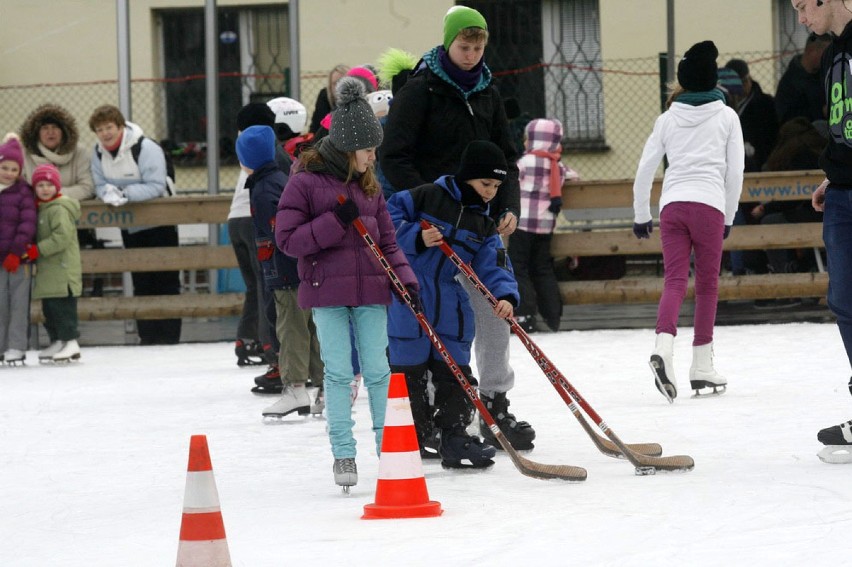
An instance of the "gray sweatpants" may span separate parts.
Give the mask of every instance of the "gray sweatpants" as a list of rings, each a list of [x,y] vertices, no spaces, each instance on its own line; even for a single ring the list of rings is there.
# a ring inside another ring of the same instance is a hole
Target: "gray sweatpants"
[[[475,316],[475,336],[473,345],[478,373],[479,389],[481,393],[491,397],[496,393],[506,393],[514,386],[514,372],[510,365],[510,327],[505,321],[497,317],[487,299],[463,276],[458,277],[470,297]]]
[[[30,303],[30,265],[21,265],[15,273],[10,273],[4,269],[0,268],[0,354],[9,349],[15,349],[27,352]]]

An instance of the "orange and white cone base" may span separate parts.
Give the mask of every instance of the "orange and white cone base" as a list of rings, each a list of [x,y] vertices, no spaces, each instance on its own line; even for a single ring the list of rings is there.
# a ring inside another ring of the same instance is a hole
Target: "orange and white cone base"
[[[193,435],[191,439],[179,546],[176,567],[231,567],[231,563],[214,475],[208,448],[206,435]]]
[[[363,519],[411,518],[440,516],[443,512],[440,502],[430,501],[425,481],[416,433],[404,374],[395,373],[391,375],[383,434],[375,503],[365,505]]]

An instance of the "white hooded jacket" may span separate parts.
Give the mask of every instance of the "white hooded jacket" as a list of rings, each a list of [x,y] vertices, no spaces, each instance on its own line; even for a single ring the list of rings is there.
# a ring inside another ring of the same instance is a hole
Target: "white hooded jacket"
[[[634,196],[634,223],[646,223],[652,219],[650,208],[651,189],[655,173],[663,155],[667,156],[669,166],[665,171],[659,207],[661,212],[667,204],[674,202],[697,202],[706,204],[722,212],[727,226],[732,226],[742,188],[744,165],[744,143],[738,115],[720,100],[697,106],[674,102],[669,109],[657,118],[654,128],[646,143],[638,166],[633,188]]]

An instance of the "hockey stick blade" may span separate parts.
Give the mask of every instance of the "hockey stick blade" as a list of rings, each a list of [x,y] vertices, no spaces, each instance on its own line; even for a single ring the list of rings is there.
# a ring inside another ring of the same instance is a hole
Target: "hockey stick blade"
[[[584,481],[587,477],[587,471],[581,467],[569,465],[547,465],[524,458],[515,450],[502,432],[459,366],[455,361],[423,313],[415,307],[407,290],[382,251],[370,235],[360,218],[356,218],[353,225],[372,252],[390,280],[394,289],[413,313],[423,331],[429,338],[433,346],[442,358],[468,398],[473,403],[503,449],[518,470],[526,476],[539,479],[556,479],[570,481]],[[346,200],[342,195],[338,195],[338,201],[342,203]]]
[[[564,376],[529,337],[513,318],[507,321],[557,391],[583,426],[584,430],[588,433],[599,450],[608,456],[623,456],[634,465],[637,474],[642,475],[653,474],[658,471],[688,471],[694,467],[694,460],[688,456],[680,456],[660,457],[661,449],[658,444],[640,444],[636,446],[657,454],[643,454],[624,444],[571,385]],[[491,305],[496,305],[497,300],[483,284],[475,273],[455,252],[446,242],[441,242],[440,248],[464,275],[488,300]],[[573,403],[577,402],[589,416],[610,439],[611,445],[604,444],[594,432]],[[421,227],[428,228],[429,224],[422,220]]]

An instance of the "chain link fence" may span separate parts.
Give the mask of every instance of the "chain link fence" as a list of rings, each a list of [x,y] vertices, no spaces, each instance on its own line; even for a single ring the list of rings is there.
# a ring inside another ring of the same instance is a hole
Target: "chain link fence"
[[[623,60],[604,60],[600,67],[555,63],[519,69],[492,67],[501,91],[517,93],[544,85],[547,106],[535,114],[562,117],[569,108],[579,122],[589,118],[579,97],[563,88],[565,75],[580,73],[597,77],[603,87],[602,113],[595,110],[591,118],[603,124],[602,137],[596,147],[566,144],[565,161],[580,173],[584,180],[607,179],[625,179],[633,177],[645,141],[661,108],[662,92],[660,74],[661,62],[657,57]],[[168,141],[172,129],[167,121],[166,89],[184,88],[188,92],[203,92],[204,75],[178,79],[133,79],[132,84],[132,121],[140,125],[147,135],[165,143],[177,168],[177,186],[181,192],[207,192],[206,146],[203,140],[175,144]],[[94,146],[95,137],[88,127],[88,118],[92,110],[101,104],[118,102],[117,81],[0,86],[0,131],[18,131],[28,114],[40,104],[51,102],[63,106],[77,119],[81,142]],[[792,52],[722,53],[718,60],[721,66],[731,58],[744,59],[749,65],[752,78],[759,83],[766,93],[773,94],[782,71]],[[226,192],[235,185],[238,173],[233,146],[235,132],[223,132],[220,141],[220,192]],[[301,97],[310,115],[319,91],[326,86],[327,71],[302,73],[301,82]],[[268,82],[271,77],[281,80],[282,76],[238,76],[242,84]],[[254,92],[251,100],[266,100],[273,97]],[[538,116],[529,112],[519,120]]]

